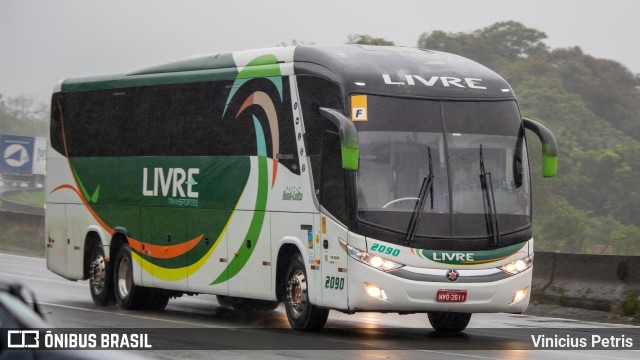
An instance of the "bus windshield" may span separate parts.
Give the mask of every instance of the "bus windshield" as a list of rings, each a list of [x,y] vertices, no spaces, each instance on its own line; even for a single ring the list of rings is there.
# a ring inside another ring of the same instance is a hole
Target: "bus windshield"
[[[356,179],[358,218],[368,224],[402,232],[406,231],[424,178],[432,175],[433,183],[422,210],[416,236],[429,237],[477,237],[490,235],[487,223],[487,211],[494,211],[499,224],[500,233],[510,233],[530,226],[530,211],[528,161],[523,129],[517,106],[514,101],[480,102],[436,101],[397,98],[368,95],[368,121],[355,123],[359,131],[360,153],[360,164]],[[485,194],[481,185],[481,158],[486,173],[490,173],[493,206],[487,210]]]

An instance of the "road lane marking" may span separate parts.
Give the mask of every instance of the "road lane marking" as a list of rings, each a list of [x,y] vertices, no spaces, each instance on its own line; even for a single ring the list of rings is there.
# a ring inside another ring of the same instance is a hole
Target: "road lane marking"
[[[194,326],[206,327],[215,328],[226,328],[226,327],[203,324],[183,321],[157,318],[146,316],[134,315],[130,313],[121,313],[105,311],[101,310],[78,307],[44,302],[39,302],[40,305],[56,307],[83,311],[90,312],[96,312],[105,314],[122,316],[132,318],[136,318],[140,319],[162,321],[172,323],[184,324]]]
[[[416,349],[416,351],[423,352],[438,354],[449,356],[454,356],[465,357],[481,359],[486,359],[493,360],[498,358],[492,357],[488,357],[476,355],[465,354],[450,352],[441,351],[427,350]]]
[[[0,251],[0,256],[5,256],[23,258],[37,260],[45,261],[47,259],[40,257],[36,257],[21,255],[12,254],[1,252]]]

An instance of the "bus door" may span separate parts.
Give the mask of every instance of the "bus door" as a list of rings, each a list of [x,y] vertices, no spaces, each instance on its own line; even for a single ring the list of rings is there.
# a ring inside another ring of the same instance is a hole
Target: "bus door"
[[[341,241],[346,244],[347,240],[347,230],[342,226],[327,216],[319,214],[320,230],[319,245],[316,246],[316,254],[320,253],[320,268],[321,278],[320,285],[322,289],[322,301],[317,303],[322,305],[342,309],[347,309],[347,262],[346,253],[340,244]]]
[[[342,166],[340,137],[337,133],[330,131],[324,131],[322,135],[322,143],[320,163],[320,176],[319,201],[325,211],[333,216],[319,214],[320,236],[321,285],[323,298],[322,305],[343,309],[347,309],[347,255],[340,242],[347,243],[347,228],[334,219],[341,219],[345,222],[347,217],[346,184],[346,172]]]

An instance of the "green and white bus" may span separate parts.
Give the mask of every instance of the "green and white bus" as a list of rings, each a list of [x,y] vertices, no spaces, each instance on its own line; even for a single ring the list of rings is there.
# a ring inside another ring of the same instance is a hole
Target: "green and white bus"
[[[164,309],[170,298],[187,294],[216,294],[220,302],[241,310],[274,310],[283,301],[292,328],[317,331],[325,325],[330,308],[346,313],[367,312],[427,313],[432,326],[439,331],[462,331],[474,312],[522,313],[529,303],[533,256],[531,187],[525,128],[532,129],[542,142],[543,176],[554,176],[557,168],[557,141],[545,126],[521,117],[513,91],[501,77],[480,64],[452,54],[411,48],[344,45],[338,46],[295,46],[217,54],[163,65],[121,75],[68,79],[59,83],[53,92],[46,180],[46,253],[48,269],[70,280],[88,280],[94,304],[107,305],[114,299],[122,309]]]

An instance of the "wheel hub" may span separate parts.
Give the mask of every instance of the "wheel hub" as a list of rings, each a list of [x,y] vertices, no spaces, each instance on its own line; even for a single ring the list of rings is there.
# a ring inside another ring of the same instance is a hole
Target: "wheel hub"
[[[306,310],[308,306],[307,284],[305,274],[301,270],[297,270],[292,275],[288,281],[287,290],[287,303],[292,315],[296,318],[300,317]]]
[[[89,277],[90,283],[96,293],[100,293],[104,290],[106,275],[106,264],[103,255],[98,255],[90,265]]]
[[[131,290],[132,282],[132,277],[131,264],[128,258],[124,257],[121,261],[118,268],[118,272],[117,287],[119,294],[121,298],[126,298],[129,294]]]

